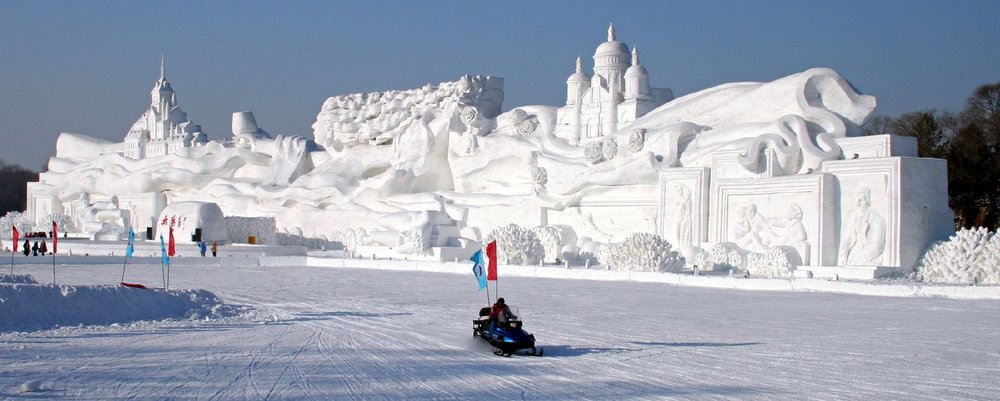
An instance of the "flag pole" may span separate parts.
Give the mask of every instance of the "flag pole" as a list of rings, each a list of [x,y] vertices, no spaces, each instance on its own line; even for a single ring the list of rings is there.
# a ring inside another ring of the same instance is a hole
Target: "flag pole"
[[[125,257],[124,260],[123,265],[123,269],[122,273],[121,282],[124,283],[125,273],[125,271],[127,263],[127,257]]]
[[[487,284],[486,288],[487,300],[487,305],[490,306],[492,305],[492,298],[491,300],[489,289]]]
[[[14,253],[15,253],[13,249],[14,246],[12,244],[11,251],[11,266],[10,275],[13,275],[14,273]],[[16,243],[16,240],[15,240],[11,244]]]

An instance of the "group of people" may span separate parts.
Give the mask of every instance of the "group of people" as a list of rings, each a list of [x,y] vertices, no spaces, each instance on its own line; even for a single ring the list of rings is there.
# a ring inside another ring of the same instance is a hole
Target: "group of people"
[[[207,250],[208,247],[205,241],[201,241],[199,244],[200,255],[205,258]],[[211,248],[211,252],[213,257],[217,257],[218,247],[217,241],[213,241]]]
[[[45,240],[43,239],[40,245],[38,241],[36,241],[33,244],[27,239],[24,241],[22,253],[26,256],[39,256],[39,254],[45,256],[48,252],[48,247]]]

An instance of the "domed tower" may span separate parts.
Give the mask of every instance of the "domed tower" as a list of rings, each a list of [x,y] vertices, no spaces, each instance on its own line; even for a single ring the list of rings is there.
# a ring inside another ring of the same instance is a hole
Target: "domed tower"
[[[626,44],[616,40],[613,24],[610,24],[608,31],[608,40],[597,47],[594,56],[594,74],[602,77],[607,84],[609,91],[614,95],[622,92],[624,84],[623,78],[627,68],[629,67],[629,58],[630,54]]]
[[[624,75],[625,79],[625,99],[630,100],[634,99],[639,100],[647,100],[651,99],[648,73],[644,67],[639,64],[639,58],[637,48],[633,46],[632,51],[632,64],[627,70]]]
[[[582,98],[586,91],[590,86],[591,77],[589,76],[583,71],[581,58],[578,56],[576,63],[576,70],[567,80],[567,99],[566,104],[569,105],[579,104],[582,102]]]

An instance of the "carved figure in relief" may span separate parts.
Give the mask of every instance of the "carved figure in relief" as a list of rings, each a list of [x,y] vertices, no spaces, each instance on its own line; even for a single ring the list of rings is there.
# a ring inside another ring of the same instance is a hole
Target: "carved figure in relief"
[[[676,214],[675,215],[675,238],[679,244],[691,244],[693,240],[692,237],[692,203],[690,190],[685,186],[681,184],[676,184],[675,187],[679,198],[675,205]]]
[[[878,265],[882,260],[882,254],[885,246],[886,234],[886,220],[871,208],[871,189],[863,186],[858,189],[855,197],[856,203],[856,208],[853,215],[845,226],[846,228],[839,252],[839,263],[846,265]]]
[[[800,206],[796,203],[792,203],[789,208],[789,212],[785,218],[773,218],[769,219],[770,226],[777,236],[771,245],[783,245],[794,246],[807,240],[807,236],[805,228],[802,222],[803,214]],[[780,228],[781,230],[773,230],[774,228]]]
[[[731,229],[731,238],[736,244],[745,249],[752,250],[759,250],[767,248],[767,244],[761,236],[761,226],[760,215],[756,213],[756,205],[752,205],[740,207],[737,213],[737,217],[736,221]]]

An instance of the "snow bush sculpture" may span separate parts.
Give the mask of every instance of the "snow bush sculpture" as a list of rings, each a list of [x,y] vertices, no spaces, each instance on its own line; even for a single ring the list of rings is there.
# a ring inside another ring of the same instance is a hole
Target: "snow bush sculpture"
[[[679,272],[685,264],[685,259],[676,252],[671,250],[672,246],[668,242],[658,235],[646,233],[635,233],[621,242],[607,244],[598,248],[597,255],[601,262],[611,267],[611,269],[622,271],[638,271]]]
[[[779,247],[772,247],[760,253],[751,253],[747,256],[746,269],[750,274],[755,275],[771,277],[783,277],[790,276],[794,267],[792,261],[792,256],[790,251]]]
[[[73,217],[62,213],[52,213],[46,216],[44,221],[40,223],[38,227],[36,227],[36,231],[47,231],[51,230],[51,222],[57,222],[60,232],[68,232],[75,231],[76,227],[73,225],[74,221]]]
[[[539,226],[532,229],[535,234],[541,243],[543,248],[546,262],[551,263],[555,263],[556,259],[559,258],[562,252],[563,244],[559,229],[553,226]]]
[[[27,214],[18,211],[7,212],[3,217],[0,217],[0,234],[5,238],[9,238],[12,234],[12,227],[16,226],[23,237],[24,234],[32,231],[34,226]],[[47,231],[52,229],[49,228]]]
[[[486,244],[496,239],[498,256],[500,261],[509,264],[536,265],[545,257],[545,250],[537,235],[532,230],[512,224],[497,228],[490,232],[485,239]]]
[[[927,282],[950,283],[965,283],[1000,284],[1000,236],[990,232],[984,226],[972,229],[961,229],[947,241],[942,241],[935,244],[925,253],[917,270]]]
[[[724,244],[715,244],[704,253],[699,253],[695,258],[693,264],[701,270],[705,271],[718,270],[716,271],[737,270],[743,269],[745,256],[743,251],[732,245]]]

